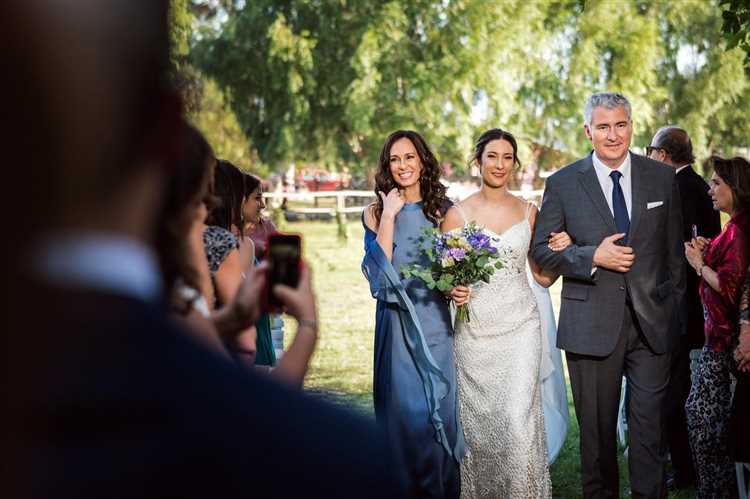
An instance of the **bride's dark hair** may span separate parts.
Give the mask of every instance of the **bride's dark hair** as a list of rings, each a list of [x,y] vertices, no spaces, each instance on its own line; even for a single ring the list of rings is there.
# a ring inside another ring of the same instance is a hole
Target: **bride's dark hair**
[[[378,170],[375,176],[375,192],[377,201],[372,211],[378,224],[379,224],[383,209],[383,202],[378,193],[382,192],[386,194],[398,186],[392,176],[390,169],[390,150],[394,143],[403,138],[410,140],[417,151],[422,166],[419,181],[421,195],[423,203],[423,212],[426,218],[436,226],[444,215],[450,205],[445,186],[440,181],[441,171],[439,163],[424,139],[419,133],[409,130],[399,130],[392,133],[386,140],[379,157]]]
[[[511,133],[498,128],[493,128],[482,133],[475,143],[473,156],[470,163],[476,162],[477,166],[481,166],[481,159],[485,148],[488,143],[495,140],[505,140],[511,144],[513,151],[513,160],[517,168],[521,168],[521,164],[517,154],[518,148],[515,137]]]

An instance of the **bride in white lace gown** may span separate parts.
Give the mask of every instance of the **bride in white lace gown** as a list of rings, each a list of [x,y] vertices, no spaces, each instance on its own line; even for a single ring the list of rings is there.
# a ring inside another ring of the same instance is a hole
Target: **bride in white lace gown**
[[[445,232],[473,221],[482,226],[501,256],[504,267],[494,273],[489,282],[453,289],[452,296],[456,304],[469,303],[469,322],[457,322],[454,343],[461,420],[464,428],[467,452],[461,466],[461,498],[549,498],[551,493],[541,394],[542,332],[537,300],[527,277],[527,261],[536,213],[534,206],[513,196],[508,190],[507,181],[517,163],[517,145],[512,135],[497,128],[483,133],[476,145],[475,158],[479,164],[483,182],[481,190],[453,207],[448,213],[442,227]],[[550,286],[558,276],[543,274],[533,262],[528,261],[534,278],[541,286]],[[563,232],[550,238],[550,246],[556,249],[566,246],[570,239]]]

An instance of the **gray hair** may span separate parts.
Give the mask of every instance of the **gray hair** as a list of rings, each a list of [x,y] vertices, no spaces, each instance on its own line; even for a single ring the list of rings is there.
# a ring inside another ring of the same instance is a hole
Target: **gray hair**
[[[617,92],[603,92],[592,94],[588,99],[584,108],[584,123],[591,126],[591,124],[593,109],[597,107],[603,107],[610,110],[622,106],[626,111],[630,121],[632,118],[631,104],[625,96]]]

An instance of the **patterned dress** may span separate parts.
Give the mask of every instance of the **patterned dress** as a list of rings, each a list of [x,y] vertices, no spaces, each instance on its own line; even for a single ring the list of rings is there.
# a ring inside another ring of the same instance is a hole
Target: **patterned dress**
[[[706,343],[698,360],[697,373],[685,406],[690,443],[698,479],[697,498],[708,499],[729,497],[735,486],[735,468],[728,451],[728,424],[732,401],[730,372],[733,366],[732,349],[739,330],[739,315],[741,287],[746,277],[748,265],[748,235],[744,234],[742,227],[747,227],[746,214],[738,213],[729,221],[720,235],[712,241],[706,253],[704,263],[718,274],[720,291],[713,290],[702,278],[700,285],[700,293],[704,308]]]
[[[236,236],[224,228],[216,226],[209,226],[204,230],[203,237],[204,245],[214,290],[216,291],[215,277],[221,265],[231,251],[239,248],[239,241]],[[263,314],[255,323],[257,333],[255,365],[273,366],[277,363],[271,335],[270,319],[268,314]],[[217,306],[221,305],[215,292]],[[234,350],[233,346],[229,345],[230,350]]]
[[[526,262],[532,231],[527,217],[500,234],[484,229],[501,256],[505,266],[491,276],[490,282],[473,285],[469,308],[469,322],[456,322],[455,349],[461,420],[466,440],[466,455],[461,465],[461,498],[533,499],[551,497],[551,489],[541,395],[540,367],[542,360],[542,333],[537,301],[527,279]]]

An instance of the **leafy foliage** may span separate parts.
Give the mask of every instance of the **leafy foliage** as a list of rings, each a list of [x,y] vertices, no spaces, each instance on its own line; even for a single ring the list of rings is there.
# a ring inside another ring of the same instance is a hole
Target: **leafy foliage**
[[[723,8],[722,17],[722,31],[726,39],[728,48],[731,49],[737,47],[745,52],[745,62],[746,71],[750,72],[750,7],[746,0],[731,0],[720,3]]]
[[[226,98],[214,81],[204,80],[201,95],[200,107],[192,112],[190,116],[191,120],[196,127],[204,132],[215,153],[216,157],[230,161],[242,169],[263,177],[269,174],[268,168],[260,162],[254,153],[247,138],[240,127],[236,117],[226,102]]]
[[[659,126],[676,123],[688,129],[699,157],[715,152],[727,153],[746,146],[750,123],[750,90],[742,62],[747,61],[747,7],[742,0],[667,0],[610,2],[575,0],[436,1],[300,0],[255,0],[251,2],[193,0],[193,4],[210,4],[209,18],[224,8],[227,21],[201,32],[191,52],[191,61],[217,83],[262,163],[274,166],[293,161],[316,162],[333,169],[344,165],[361,170],[374,164],[385,136],[399,127],[420,130],[442,159],[464,166],[474,139],[483,128],[498,126],[512,131],[520,140],[523,160],[544,166],[545,158],[579,156],[591,148],[582,132],[582,108],[587,96],[594,91],[617,90],[627,95],[633,104],[637,146],[646,144]],[[545,150],[563,151],[558,155],[544,155]]]
[[[204,21],[216,15],[219,9],[230,9],[236,4],[228,0],[205,2],[186,0],[172,0],[170,16],[172,47],[172,84],[180,91],[189,117],[196,127],[201,130],[214,150],[217,157],[228,160],[246,170],[265,177],[268,173],[268,168],[259,162],[251,145],[228,104],[225,96],[216,83],[205,77],[188,59],[196,16]]]

